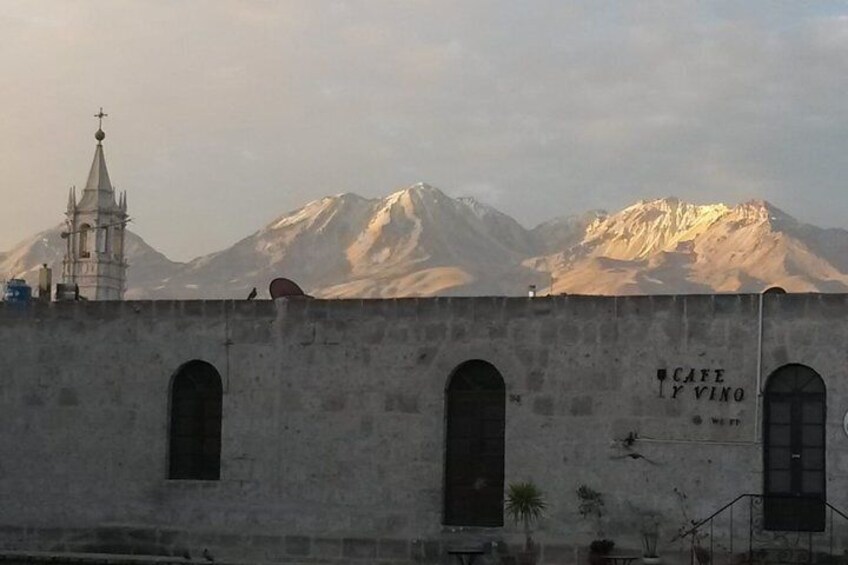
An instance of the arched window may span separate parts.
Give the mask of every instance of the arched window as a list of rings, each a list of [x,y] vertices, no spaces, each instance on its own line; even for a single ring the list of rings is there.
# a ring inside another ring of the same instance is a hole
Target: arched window
[[[461,364],[451,376],[446,392],[447,416],[444,498],[444,521],[445,525],[494,527],[503,525],[504,462],[505,390],[503,378],[494,366],[482,360],[473,360]]]
[[[84,258],[90,257],[89,246],[88,248],[89,242],[88,241],[89,237],[90,225],[88,224],[81,224],[79,231],[79,257]]]
[[[174,376],[171,389],[169,479],[218,480],[220,477],[222,406],[222,388],[220,376],[216,369],[208,363],[195,360],[182,365]]]
[[[825,526],[825,511],[824,502],[826,495],[825,438],[826,393],[825,383],[814,370],[804,365],[792,364],[779,368],[769,377],[765,391],[764,422],[764,459],[765,527],[770,530],[791,531],[823,531]]]
[[[112,251],[115,257],[118,258],[122,257],[123,251],[123,243],[124,237],[123,228],[119,225],[114,228],[112,235],[113,235],[113,244]]]
[[[109,227],[104,227],[100,229],[100,239],[98,243],[98,253],[109,253],[111,245],[110,244],[109,231]]]

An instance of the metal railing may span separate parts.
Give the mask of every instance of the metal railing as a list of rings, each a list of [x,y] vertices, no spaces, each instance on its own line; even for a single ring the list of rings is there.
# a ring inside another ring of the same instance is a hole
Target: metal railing
[[[751,494],[742,494],[720,508],[708,517],[697,522],[677,535],[672,541],[689,538],[690,544],[690,564],[709,565],[762,565],[766,564],[819,565],[848,564],[848,515],[821,498]],[[798,511],[793,513],[793,504]]]

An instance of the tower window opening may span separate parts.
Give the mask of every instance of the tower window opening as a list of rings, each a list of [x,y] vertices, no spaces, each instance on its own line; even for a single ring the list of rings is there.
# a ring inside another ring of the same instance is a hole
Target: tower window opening
[[[114,228],[112,232],[112,251],[116,259],[120,259],[123,253],[123,242],[124,234],[121,226],[119,225]]]
[[[79,252],[79,256],[82,258],[86,258],[90,257],[89,244],[89,232],[91,228],[89,224],[81,224],[79,231],[79,242],[78,246]]]
[[[98,247],[98,253],[108,253],[110,248],[109,241],[109,227],[104,227],[99,230]]]

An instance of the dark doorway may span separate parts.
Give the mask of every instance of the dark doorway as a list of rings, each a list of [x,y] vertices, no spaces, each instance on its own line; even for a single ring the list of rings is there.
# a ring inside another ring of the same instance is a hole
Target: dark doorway
[[[792,531],[823,531],[825,527],[826,472],[825,461],[825,437],[826,391],[823,380],[814,370],[803,365],[791,364],[780,368],[769,377],[765,393],[764,422],[764,454],[765,528],[769,530]]]
[[[171,395],[169,479],[219,480],[220,476],[222,409],[222,388],[220,376],[216,369],[208,363],[201,361],[191,361],[180,367],[172,382]]]
[[[493,365],[481,360],[464,362],[453,372],[446,392],[447,414],[447,433],[445,466],[444,521],[445,525],[495,527],[503,525],[504,462],[505,388],[501,375]]]

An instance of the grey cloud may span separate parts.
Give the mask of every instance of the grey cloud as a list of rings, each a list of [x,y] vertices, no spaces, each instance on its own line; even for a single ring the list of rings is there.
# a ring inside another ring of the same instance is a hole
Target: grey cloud
[[[91,114],[101,103],[112,115],[107,122],[107,156],[115,183],[128,190],[138,230],[157,247],[180,259],[224,247],[277,215],[321,195],[350,190],[371,197],[423,179],[453,194],[473,192],[528,224],[590,208],[617,209],[637,199],[672,194],[699,202],[759,197],[771,200],[802,219],[844,227],[848,204],[842,197],[848,130],[844,92],[848,91],[848,20],[838,9],[759,2],[734,3],[660,2],[619,3],[390,1],[352,2],[244,2],[4,4],[0,19],[0,63],[10,77],[0,88],[0,103],[11,110],[0,119],[5,204],[0,210],[0,249],[59,219],[68,184],[83,182],[93,147]]]

